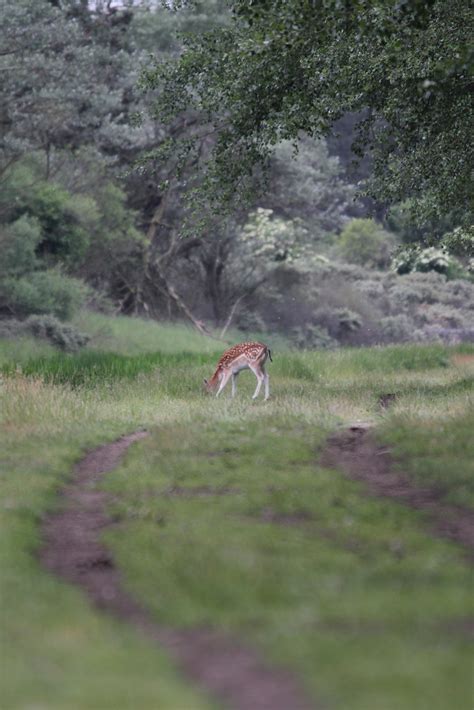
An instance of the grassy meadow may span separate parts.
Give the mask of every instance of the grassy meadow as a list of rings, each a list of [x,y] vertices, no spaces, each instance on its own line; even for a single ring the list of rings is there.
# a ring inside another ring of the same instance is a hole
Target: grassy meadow
[[[194,710],[219,706],[181,677],[165,654],[131,629],[91,609],[81,593],[47,574],[38,564],[39,522],[44,512],[61,503],[56,494],[85,450],[145,426],[151,436],[132,447],[120,468],[104,477],[103,485],[112,495],[111,511],[117,524],[105,533],[130,590],[147,605],[157,620],[178,626],[216,625],[246,639],[269,659],[295,671],[319,706],[344,710],[470,709],[472,654],[464,622],[473,615],[472,572],[459,545],[432,537],[424,515],[387,500],[367,497],[362,486],[319,464],[326,437],[336,428],[357,421],[375,424],[378,438],[392,448],[412,480],[441,488],[448,502],[473,506],[474,348],[430,345],[294,353],[281,342],[272,342],[271,401],[250,401],[255,379],[247,372],[239,378],[237,398],[232,400],[228,388],[218,400],[204,395],[201,385],[225,346],[186,328],[84,314],[76,325],[93,334],[89,347],[77,355],[62,355],[31,340],[0,342],[1,583],[3,600],[2,708],[79,709],[126,708]],[[395,405],[385,412],[377,403],[381,393],[396,393]]]

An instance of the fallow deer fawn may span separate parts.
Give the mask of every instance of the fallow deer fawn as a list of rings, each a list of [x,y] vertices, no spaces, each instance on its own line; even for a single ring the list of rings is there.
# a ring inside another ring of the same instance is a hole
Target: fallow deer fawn
[[[258,397],[263,382],[265,386],[265,401],[269,398],[270,394],[269,387],[269,375],[266,373],[264,365],[268,357],[272,361],[270,349],[266,345],[256,342],[243,342],[232,347],[224,352],[217,365],[215,372],[209,380],[204,380],[205,386],[208,392],[212,392],[216,391],[216,396],[219,396],[229,380],[232,379],[232,397],[234,397],[236,392],[236,380],[239,373],[245,369],[249,369],[253,372],[257,379],[257,385],[252,398],[254,399]]]

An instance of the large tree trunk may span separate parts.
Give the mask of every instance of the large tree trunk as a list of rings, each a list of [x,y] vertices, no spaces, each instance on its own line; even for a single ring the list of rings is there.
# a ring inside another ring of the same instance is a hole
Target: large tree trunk
[[[200,245],[200,240],[196,238],[181,241],[171,232],[167,250],[160,254],[158,240],[163,229],[171,229],[163,223],[170,196],[170,190],[164,196],[156,209],[150,222],[146,237],[146,243],[143,253],[143,264],[139,283],[137,287],[135,306],[136,312],[143,310],[148,314],[150,309],[145,296],[146,292],[152,292],[158,289],[168,300],[168,305],[171,301],[177,308],[193,325],[200,333],[209,337],[215,337],[208,329],[202,320],[196,317],[175,288],[166,274],[167,266],[178,258],[182,258],[192,249]]]

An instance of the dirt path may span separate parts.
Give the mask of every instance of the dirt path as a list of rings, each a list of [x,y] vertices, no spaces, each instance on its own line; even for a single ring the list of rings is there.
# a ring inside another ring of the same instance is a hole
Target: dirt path
[[[322,465],[339,469],[351,478],[364,482],[373,494],[389,497],[409,506],[427,512],[433,522],[435,532],[442,537],[448,538],[467,547],[474,561],[474,512],[466,508],[447,504],[442,501],[442,493],[432,488],[423,488],[418,486],[406,475],[395,470],[390,453],[377,444],[369,428],[364,426],[353,426],[333,434],[329,439],[321,461]]]
[[[309,710],[313,706],[297,682],[287,671],[269,667],[255,650],[218,631],[204,628],[187,630],[164,627],[154,622],[148,612],[124,590],[119,572],[110,553],[100,540],[102,531],[112,523],[106,512],[107,494],[95,486],[103,474],[115,468],[130,445],[146,436],[146,432],[136,432],[113,443],[102,446],[87,454],[75,468],[72,481],[62,490],[62,509],[45,517],[42,527],[44,543],[40,555],[42,563],[51,571],[83,589],[96,606],[132,624],[167,649],[187,676],[230,708],[237,710]]]

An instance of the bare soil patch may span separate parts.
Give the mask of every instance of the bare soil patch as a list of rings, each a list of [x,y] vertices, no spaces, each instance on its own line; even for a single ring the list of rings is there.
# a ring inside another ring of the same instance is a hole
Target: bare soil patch
[[[474,543],[474,511],[467,508],[446,504],[442,499],[442,491],[433,488],[417,486],[406,474],[395,469],[394,463],[389,451],[378,445],[368,427],[356,425],[335,433],[329,439],[321,461],[324,466],[339,469],[351,478],[365,483],[372,494],[389,497],[413,508],[425,511],[430,517],[436,534],[461,544],[469,549],[473,561]]]
[[[314,707],[295,678],[287,671],[269,666],[256,651],[234,638],[214,629],[183,629],[166,627],[154,622],[147,610],[126,591],[112,556],[100,539],[102,531],[113,522],[106,513],[107,494],[97,489],[96,485],[103,473],[113,470],[132,443],[146,436],[146,432],[136,432],[113,443],[102,446],[89,453],[75,467],[72,481],[63,489],[61,509],[47,516],[41,525],[44,542],[39,557],[47,569],[83,589],[95,606],[137,627],[146,635],[166,648],[186,675],[218,698],[228,707],[237,710],[308,710]]]
[[[456,365],[461,366],[474,363],[474,354],[464,353],[457,353],[453,355],[451,359],[452,363]]]
[[[167,497],[192,498],[221,496],[232,495],[237,495],[241,493],[240,489],[233,487],[219,487],[203,485],[199,486],[185,487],[176,485],[166,489],[158,494]]]
[[[304,510],[299,510],[289,514],[280,513],[270,508],[264,508],[260,513],[258,519],[262,522],[286,526],[299,525],[311,522],[313,519],[312,515],[308,512]]]

